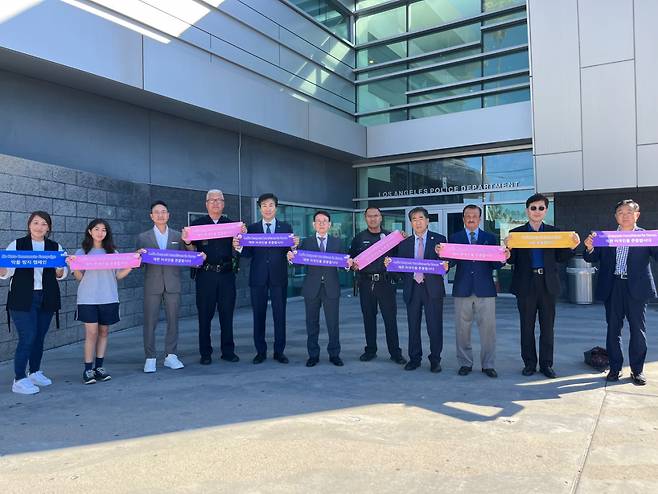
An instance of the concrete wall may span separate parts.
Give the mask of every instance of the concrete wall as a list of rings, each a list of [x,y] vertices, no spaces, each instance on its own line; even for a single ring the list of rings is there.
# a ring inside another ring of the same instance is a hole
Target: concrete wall
[[[658,104],[655,81],[658,76],[658,32],[655,28],[655,21],[658,17],[658,2],[651,0],[528,0],[531,58],[531,70],[535,157],[537,190],[541,192],[591,190],[653,186],[658,184]]]

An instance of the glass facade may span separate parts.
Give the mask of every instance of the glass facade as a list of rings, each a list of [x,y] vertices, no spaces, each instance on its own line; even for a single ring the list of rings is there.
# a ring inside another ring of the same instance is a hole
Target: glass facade
[[[336,35],[346,40],[350,39],[350,31],[351,17],[340,8],[338,2],[331,0],[287,0],[293,5],[312,17],[319,23],[323,25]]]
[[[357,14],[355,26],[357,53],[357,120],[364,125],[373,125],[525,101],[530,99],[527,25],[525,0],[419,0],[402,3],[392,2],[390,6],[384,2],[364,0],[357,2]]]

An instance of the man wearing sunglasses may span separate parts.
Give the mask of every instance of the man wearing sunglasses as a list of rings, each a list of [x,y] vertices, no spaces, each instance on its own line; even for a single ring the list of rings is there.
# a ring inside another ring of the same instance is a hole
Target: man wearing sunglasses
[[[561,249],[546,248],[542,249],[525,249],[513,248],[507,262],[513,265],[511,292],[516,295],[520,321],[521,343],[521,352],[524,363],[523,376],[529,376],[535,373],[539,361],[540,372],[550,379],[556,377],[553,367],[554,325],[556,300],[560,290],[560,282],[558,272],[558,263],[565,262],[574,255],[575,251],[567,248]],[[535,194],[526,200],[526,214],[529,221],[525,224],[510,231],[512,232],[548,232],[557,230],[554,226],[542,223],[548,210],[549,200],[541,194]],[[539,314],[540,337],[539,342],[539,360],[538,360],[535,339],[535,321]]]

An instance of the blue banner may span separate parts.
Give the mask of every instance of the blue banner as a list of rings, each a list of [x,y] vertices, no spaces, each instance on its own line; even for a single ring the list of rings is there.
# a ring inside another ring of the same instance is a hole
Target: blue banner
[[[0,252],[0,267],[11,268],[56,268],[66,266],[66,253],[59,251],[26,251],[6,250]]]

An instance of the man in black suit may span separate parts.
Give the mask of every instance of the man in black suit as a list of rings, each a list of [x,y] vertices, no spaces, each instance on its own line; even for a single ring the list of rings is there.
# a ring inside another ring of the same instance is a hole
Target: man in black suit
[[[308,271],[302,289],[302,295],[305,301],[306,317],[308,359],[306,363],[307,368],[314,366],[319,362],[320,348],[318,341],[319,336],[320,308],[324,306],[324,311],[329,340],[327,348],[331,363],[337,366],[345,365],[340,357],[339,326],[339,308],[340,286],[337,267],[307,266]],[[328,234],[331,226],[331,218],[329,213],[325,211],[317,211],[313,217],[313,224],[316,234],[304,239],[300,244],[300,250],[325,252],[344,253],[344,249],[339,239]],[[294,250],[287,255],[291,261],[295,254]]]
[[[553,368],[554,327],[556,299],[560,291],[560,283],[558,271],[558,263],[566,261],[574,255],[574,250],[566,248],[558,249],[549,248],[541,249],[529,249],[513,248],[507,262],[513,265],[511,292],[516,295],[520,318],[521,352],[524,364],[523,375],[530,376],[536,372],[537,362],[537,355],[535,339],[535,321],[538,313],[540,330],[539,351],[539,370],[548,378],[556,378]],[[549,200],[541,194],[535,194],[526,200],[526,214],[529,221],[525,224],[510,231],[512,232],[543,232],[558,231],[554,226],[542,223],[548,210]],[[578,235],[574,233],[574,242],[580,243]]]
[[[196,300],[199,322],[199,346],[201,358],[200,363],[205,366],[211,363],[213,350],[211,343],[211,323],[216,309],[218,313],[221,335],[221,359],[231,362],[238,362],[239,358],[235,353],[235,347],[233,335],[233,317],[236,300],[236,288],[235,284],[234,259],[239,254],[233,250],[231,238],[219,238],[217,239],[199,240],[191,242],[185,242],[186,249],[205,253],[206,257],[202,266],[196,269],[195,273],[196,287]],[[221,190],[213,189],[207,192],[206,201],[207,215],[192,222],[191,226],[234,222],[222,214],[224,209],[224,197]]]
[[[440,361],[443,344],[443,301],[445,293],[443,276],[419,273],[403,273],[403,298],[406,303],[409,335],[409,361],[404,368],[409,371],[420,367],[422,356],[421,329],[422,312],[424,307],[426,324],[430,342],[430,352],[429,356],[431,372],[437,373],[441,371]],[[439,260],[435,251],[436,245],[446,242],[446,238],[440,234],[429,230],[429,213],[424,207],[416,207],[409,212],[409,218],[412,224],[413,234],[398,245],[398,256],[406,258],[427,259]],[[385,264],[390,263],[390,258],[386,258]],[[446,269],[449,263],[445,263]]]
[[[253,317],[253,331],[256,354],[253,360],[253,364],[259,364],[267,359],[267,345],[265,340],[266,320],[268,294],[271,301],[274,327],[274,359],[286,365],[289,361],[284,352],[286,341],[286,309],[288,274],[288,265],[286,255],[290,249],[277,247],[239,247],[239,241],[236,237],[233,241],[233,247],[244,257],[251,258],[249,280]],[[276,219],[276,212],[278,205],[278,199],[273,193],[265,193],[258,198],[257,203],[261,213],[262,220],[248,226],[247,233],[269,234],[278,233],[293,233],[291,225],[287,223]],[[298,241],[296,237],[295,247]]]
[[[646,385],[646,379],[642,371],[647,351],[646,336],[646,308],[649,299],[657,296],[650,265],[650,259],[658,260],[658,247],[627,246],[613,247],[594,247],[591,233],[584,242],[586,249],[584,259],[589,262],[599,262],[600,266],[596,294],[598,300],[604,301],[606,313],[607,329],[606,345],[611,369],[606,377],[607,381],[618,381],[622,374],[623,356],[621,345],[621,333],[624,317],[628,320],[630,333],[629,358],[632,379],[635,385]],[[640,215],[640,206],[630,198],[619,202],[615,208],[615,217],[620,231],[644,230],[636,225]]]

